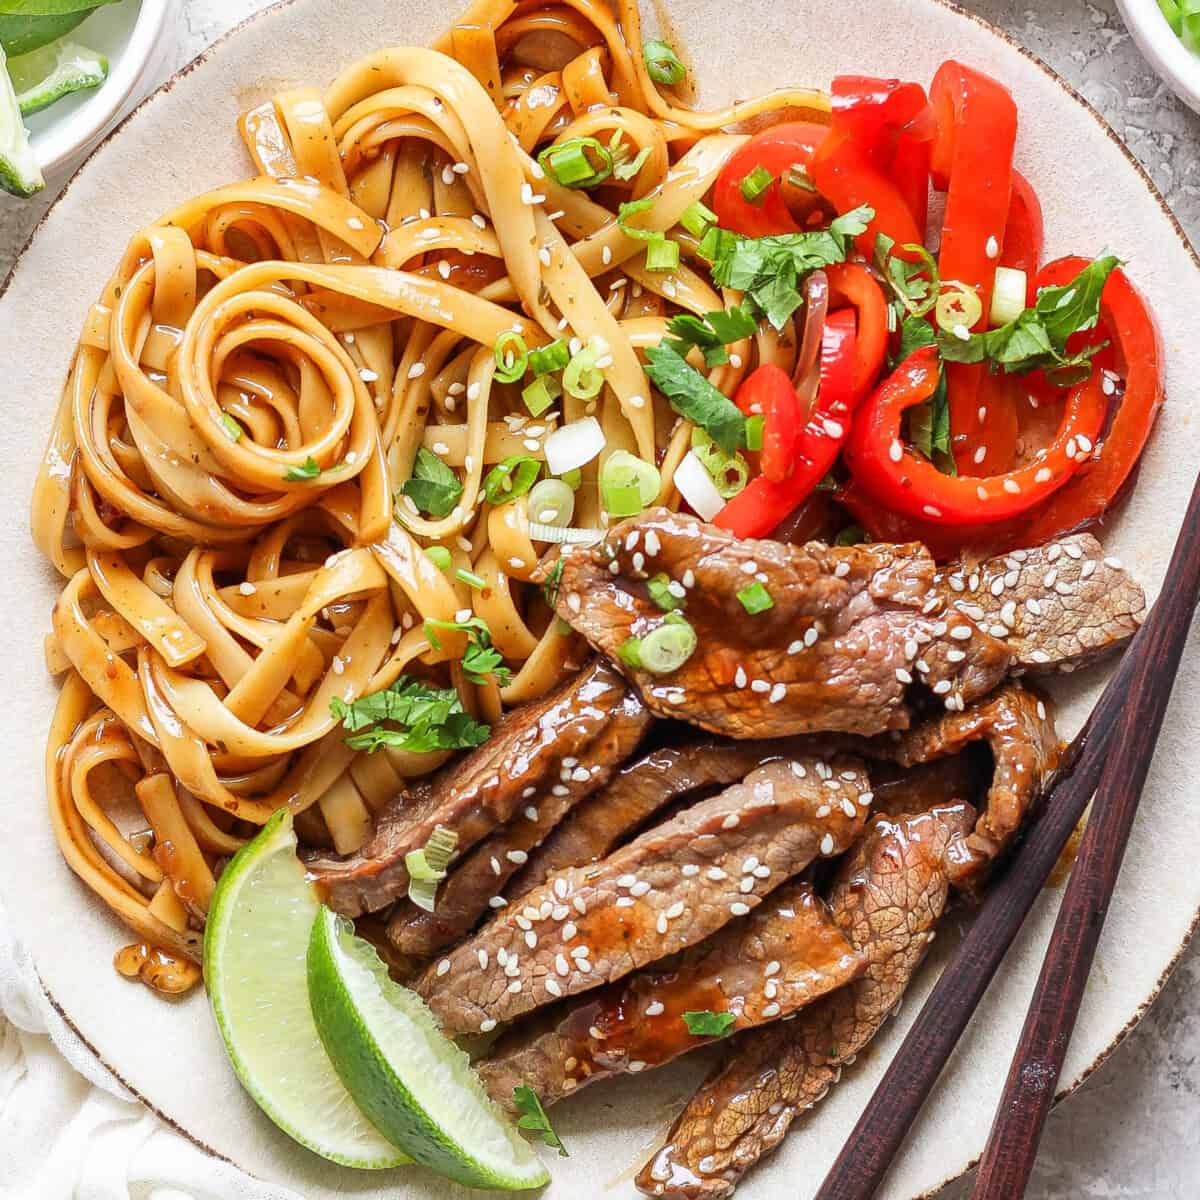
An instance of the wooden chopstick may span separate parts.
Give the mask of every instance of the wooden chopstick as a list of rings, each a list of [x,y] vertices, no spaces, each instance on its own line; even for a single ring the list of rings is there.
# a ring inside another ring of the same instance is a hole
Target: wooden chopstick
[[[1121,660],[1082,731],[1069,747],[1062,766],[1006,871],[995,881],[977,915],[933,989],[813,1200],[868,1200],[878,1188],[978,1004],[1099,784],[1108,750],[1123,712],[1132,720],[1144,721],[1150,704],[1165,706],[1200,593],[1200,482],[1198,478],[1157,604]],[[1020,1193],[1000,1193],[1007,1200]]]
[[[1200,489],[1199,479],[1164,586],[1165,597],[1155,608],[1164,610],[1138,646],[1130,691],[1110,741],[1110,751],[1095,796],[1093,807],[1060,909],[978,1173],[971,1200],[1013,1200],[1024,1195],[1057,1084],[1175,680],[1200,590]]]

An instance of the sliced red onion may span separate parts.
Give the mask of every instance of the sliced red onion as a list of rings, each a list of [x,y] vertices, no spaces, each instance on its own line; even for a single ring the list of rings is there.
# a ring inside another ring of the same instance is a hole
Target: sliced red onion
[[[694,451],[688,451],[674,472],[673,482],[683,498],[704,521],[711,521],[724,506],[726,502],[719,492],[711,476]]]
[[[600,423],[593,417],[588,416],[572,422],[557,429],[546,437],[543,444],[548,470],[553,475],[560,476],[568,472],[582,467],[599,455],[606,445],[606,438]]]
[[[829,293],[828,279],[824,271],[816,270],[809,275],[805,283],[805,299],[803,335],[792,379],[803,410],[807,415],[815,399],[820,377],[820,351],[828,307]]]

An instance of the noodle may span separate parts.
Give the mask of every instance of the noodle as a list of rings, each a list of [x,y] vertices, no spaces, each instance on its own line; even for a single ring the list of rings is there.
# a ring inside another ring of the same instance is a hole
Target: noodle
[[[203,919],[221,866],[282,803],[293,808],[301,838],[350,854],[370,836],[375,817],[406,781],[436,769],[451,751],[352,750],[331,709],[411,677],[456,690],[464,710],[485,722],[544,694],[581,665],[584,648],[553,616],[534,577],[540,556],[525,496],[501,504],[484,494],[489,470],[514,455],[546,463],[545,439],[564,424],[595,415],[606,435],[603,456],[583,467],[574,524],[603,524],[596,472],[608,453],[625,448],[662,468],[661,503],[677,503],[670,477],[690,445],[691,427],[652,395],[639,353],[663,338],[668,315],[732,306],[740,295],[715,289],[695,257],[696,239],[674,227],[744,140],[738,123],[795,115],[825,121],[828,97],[804,90],[775,93],[712,113],[693,112],[657,90],[645,68],[635,2],[478,0],[433,48],[382,48],[345,70],[324,93],[297,87],[244,114],[238,124],[256,175],[187,201],[135,235],[84,324],[34,494],[33,538],[64,578],[45,652],[49,669],[65,678],[46,753],[51,819],[66,862],[138,937],[118,958],[118,970],[174,992],[197,981]],[[535,417],[498,373],[494,344],[510,330],[531,350],[561,338],[606,348],[602,391],[587,401],[569,394]],[[617,147],[634,168],[591,192],[562,186],[536,163],[538,150],[578,137]],[[467,638],[455,628],[430,636],[424,621],[461,622],[466,615],[483,620],[512,677],[474,682],[461,661]],[[674,271],[647,270],[644,243],[619,228],[619,203],[652,197],[644,228],[678,236],[685,258]],[[401,492],[422,456],[434,455],[458,480],[454,506],[434,512]],[[766,335],[738,342],[709,379],[729,395],[755,359],[788,362],[789,347]],[[440,546],[450,566],[424,552]]]

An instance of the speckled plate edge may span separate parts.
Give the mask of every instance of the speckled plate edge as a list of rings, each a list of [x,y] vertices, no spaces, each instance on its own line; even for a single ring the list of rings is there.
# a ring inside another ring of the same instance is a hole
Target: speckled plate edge
[[[1133,154],[1093,105],[1055,70],[1027,48],[987,20],[949,0],[925,1],[967,20],[1016,51],[1054,83],[1090,117],[1131,166],[1145,188],[1169,222],[1193,266],[1200,272],[1200,258],[1172,210],[1139,160]],[[263,18],[294,6],[298,0],[280,0],[234,25],[149,94],[98,141],[31,232],[17,256],[9,276],[0,283],[0,299],[5,295],[16,273],[17,264],[70,191],[81,171],[102,147],[119,135],[140,111],[171,90],[177,83],[213,57],[224,45]],[[1153,1004],[1187,948],[1200,923],[1200,909],[1149,993],[1139,1003],[1121,1031],[1084,1067],[1075,1071],[1071,1079],[1056,1092],[1056,1104],[1073,1094],[1094,1072],[1104,1065]],[[136,1098],[156,1114],[164,1123],[215,1158],[238,1165],[235,1160],[214,1149],[142,1094],[82,1033],[48,986],[42,988],[55,1011],[96,1057]],[[912,1196],[912,1200],[929,1200],[970,1170],[978,1162],[975,1157],[961,1170],[945,1177],[941,1182]]]

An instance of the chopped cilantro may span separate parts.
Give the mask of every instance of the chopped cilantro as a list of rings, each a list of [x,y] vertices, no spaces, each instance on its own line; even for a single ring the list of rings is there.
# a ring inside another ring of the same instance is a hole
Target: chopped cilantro
[[[715,443],[728,453],[735,453],[744,440],[745,418],[735,404],[715,387],[706,377],[689,365],[671,343],[665,341],[656,347],[650,347],[645,351],[646,374],[679,414],[706,431]]]
[[[519,1114],[517,1122],[518,1128],[537,1134],[545,1145],[558,1150],[560,1156],[569,1157],[568,1152],[560,1139],[553,1129],[540,1099],[531,1087],[523,1083],[514,1088],[513,1097],[514,1105]]]
[[[702,350],[706,366],[713,368],[730,361],[725,346],[754,334],[758,323],[748,309],[738,306],[728,310],[720,310],[708,313],[701,317],[688,313],[677,314],[668,322],[668,332],[672,336],[668,343],[683,357],[694,345]]]
[[[716,1012],[706,1011],[687,1011],[682,1014],[689,1033],[694,1036],[705,1037],[725,1037],[737,1019],[733,1012]]]
[[[309,481],[317,478],[321,473],[321,466],[310,456],[299,466],[292,466],[287,469],[284,475],[284,481],[291,482]]]
[[[348,703],[336,697],[330,701],[330,711],[352,735],[345,740],[351,748],[373,752],[384,745],[415,752],[475,747],[483,743],[489,735],[489,726],[477,722],[463,710],[459,696],[454,689],[436,689],[416,678],[401,675],[390,687]],[[388,722],[401,728],[385,728],[382,722]]]
[[[463,488],[461,482],[455,472],[433,453],[422,446],[418,451],[413,467],[412,476],[401,486],[401,492],[411,498],[421,512],[433,518],[443,518],[451,512],[462,494]]]
[[[499,686],[506,686],[511,680],[511,670],[503,665],[503,657],[493,646],[490,630],[486,622],[480,617],[472,617],[464,621],[444,621],[431,618],[424,620],[425,633],[436,650],[442,648],[434,630],[444,630],[461,632],[467,635],[468,643],[462,659],[463,669],[468,679],[475,684],[485,684],[489,675],[494,677]]]

